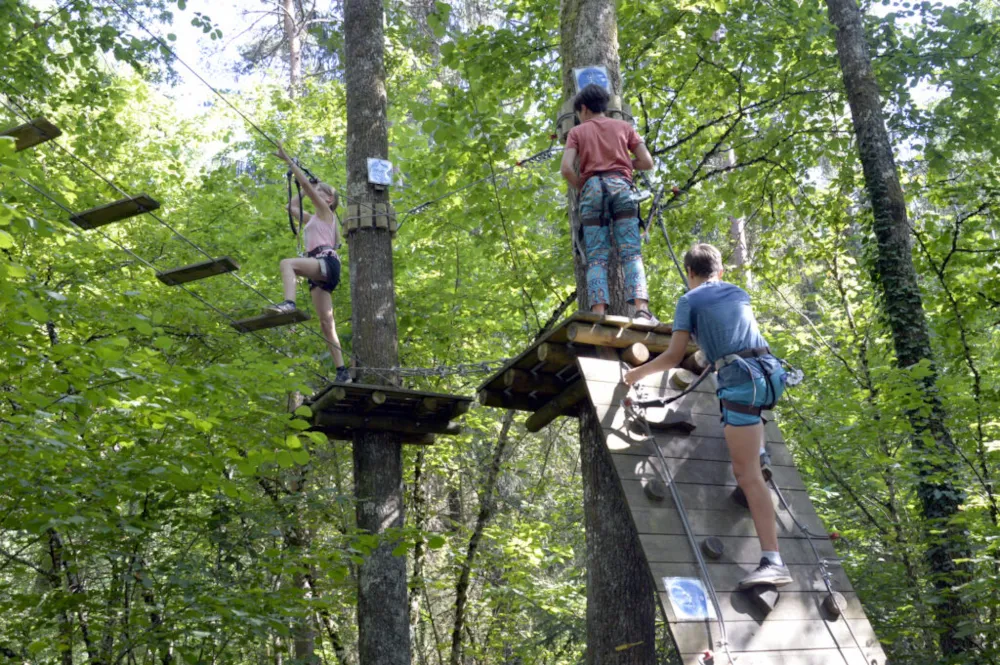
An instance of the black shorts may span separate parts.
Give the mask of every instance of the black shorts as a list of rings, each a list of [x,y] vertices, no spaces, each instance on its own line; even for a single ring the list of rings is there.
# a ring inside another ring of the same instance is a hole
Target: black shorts
[[[334,252],[326,255],[315,257],[320,263],[320,267],[324,277],[319,281],[308,280],[310,290],[318,288],[331,293],[338,286],[340,281],[341,263],[338,257]]]

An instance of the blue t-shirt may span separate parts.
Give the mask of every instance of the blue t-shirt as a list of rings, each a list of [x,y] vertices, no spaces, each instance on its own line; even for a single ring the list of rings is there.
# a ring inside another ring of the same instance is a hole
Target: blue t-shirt
[[[679,299],[675,312],[673,330],[689,332],[712,363],[724,356],[751,348],[768,346],[760,332],[751,307],[749,294],[737,286],[722,281],[709,281],[689,291]],[[760,363],[751,358],[747,363],[751,370],[749,374],[743,363],[730,363],[719,372],[718,383],[720,388],[750,381],[752,376],[761,376]]]

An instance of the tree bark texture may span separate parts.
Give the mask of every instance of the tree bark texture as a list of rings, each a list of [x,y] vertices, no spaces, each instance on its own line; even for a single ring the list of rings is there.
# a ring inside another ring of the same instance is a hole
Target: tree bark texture
[[[655,662],[655,588],[616,472],[604,443],[600,424],[589,408],[584,404],[580,409],[580,440],[587,552],[587,664],[592,665],[647,665]],[[561,0],[561,49],[564,102],[576,94],[573,68],[589,65],[605,65],[615,94],[621,94],[617,38],[617,20],[614,0]],[[612,251],[608,275],[610,296],[609,313],[623,315],[631,312],[626,300],[623,275],[616,251]],[[589,309],[585,259],[574,251],[574,262],[578,299],[581,309]],[[571,232],[576,237],[580,224],[577,193],[571,187],[568,198]],[[621,644],[634,646],[616,651]]]
[[[826,0],[831,21],[837,29],[837,48],[854,126],[866,187],[872,206],[877,251],[874,268],[881,292],[883,310],[890,326],[897,362],[904,368],[932,358],[929,332],[912,255],[905,200],[883,116],[879,90],[872,66],[861,14],[856,0]],[[972,580],[968,565],[956,565],[953,561],[970,557],[968,537],[958,518],[964,494],[957,487],[955,444],[945,424],[945,412],[936,387],[936,371],[922,381],[926,408],[910,413],[914,462],[920,479],[916,490],[922,507],[927,548],[925,555],[939,600],[934,605],[943,655],[974,663],[975,639],[970,635],[962,635],[963,626],[971,629],[977,620],[976,612],[962,598],[956,588]]]
[[[344,0],[345,70],[347,117],[347,203],[372,208],[378,203],[388,203],[388,192],[376,190],[367,180],[367,158],[388,158],[387,98],[384,62],[383,7],[381,0]],[[353,307],[353,351],[363,383],[398,383],[397,377],[380,372],[365,372],[365,367],[396,368],[398,357],[391,236],[387,229],[361,228],[350,233],[350,282]],[[361,665],[409,665],[411,657],[407,594],[406,558],[393,556],[394,543],[383,538],[358,569],[358,599],[359,661]],[[353,447],[357,527],[376,536],[404,525],[402,450],[396,434],[366,431],[355,434]]]
[[[296,9],[294,0],[283,0],[282,7],[283,28],[289,55],[289,90],[292,97],[296,94],[301,82],[302,47],[300,36],[300,29],[296,17]]]

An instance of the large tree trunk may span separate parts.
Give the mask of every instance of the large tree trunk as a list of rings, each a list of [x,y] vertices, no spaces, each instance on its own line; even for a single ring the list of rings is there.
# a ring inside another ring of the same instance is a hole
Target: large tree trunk
[[[283,29],[289,52],[289,90],[292,97],[296,94],[301,82],[301,72],[302,50],[298,23],[296,19],[296,10],[294,0],[283,0],[282,7]]]
[[[911,252],[910,234],[905,201],[883,116],[878,86],[872,66],[857,0],[827,0],[830,20],[837,28],[837,48],[850,107],[867,190],[873,208],[873,229],[877,244],[875,269],[882,295],[882,306],[892,334],[897,362],[902,367],[910,367],[932,358],[928,327]],[[961,597],[958,587],[972,580],[969,566],[953,562],[970,556],[968,537],[958,517],[964,494],[956,486],[957,478],[955,445],[945,424],[945,414],[936,386],[936,373],[932,371],[922,382],[926,407],[909,413],[912,429],[913,460],[920,478],[917,488],[925,520],[926,558],[939,599],[934,604],[943,654],[963,662],[976,662],[974,636],[961,634],[964,627],[978,624],[976,613]]]
[[[604,443],[599,422],[587,406],[580,406],[580,439],[587,549],[587,665],[646,665],[655,662],[655,589],[616,472]],[[564,103],[576,93],[572,68],[588,65],[602,65],[607,68],[613,91],[620,96],[621,88],[617,43],[616,9],[614,0],[561,0],[561,49]],[[628,315],[623,275],[616,252],[612,252],[608,276],[610,295],[609,314]],[[588,309],[586,261],[574,251],[575,276],[580,309]],[[572,190],[568,196],[571,231],[575,236],[580,225],[577,195]],[[618,650],[623,644],[632,646]]]
[[[367,180],[367,159],[388,157],[387,101],[384,60],[383,7],[381,0],[344,0],[345,72],[347,107],[347,201],[368,211],[378,203],[388,204],[388,192],[376,190]],[[396,379],[383,373],[365,372],[364,367],[396,368],[398,357],[391,236],[387,229],[360,228],[350,233],[350,281],[353,306],[354,351],[363,382],[384,384]],[[392,555],[394,544],[386,540],[367,556],[358,571],[358,602],[359,658],[361,665],[410,665],[406,557]],[[357,523],[359,528],[375,535],[403,527],[402,450],[396,434],[363,431],[354,436],[354,464]]]

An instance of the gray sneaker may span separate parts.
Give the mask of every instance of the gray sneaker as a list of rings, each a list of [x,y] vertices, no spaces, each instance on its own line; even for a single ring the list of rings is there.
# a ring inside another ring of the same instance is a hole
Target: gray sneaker
[[[635,315],[634,319],[656,326],[660,325],[661,323],[652,313],[647,310],[638,310]]]
[[[789,571],[787,567],[783,565],[779,566],[773,565],[767,557],[762,557],[760,561],[760,565],[752,572],[742,579],[738,584],[738,589],[747,589],[755,586],[768,584],[776,586],[783,586],[789,584],[793,581]]]
[[[265,313],[272,314],[285,314],[293,312],[296,310],[295,302],[286,300],[285,301],[265,308]]]
[[[336,373],[334,381],[335,383],[349,384],[353,382],[348,368],[346,367],[336,368]]]

